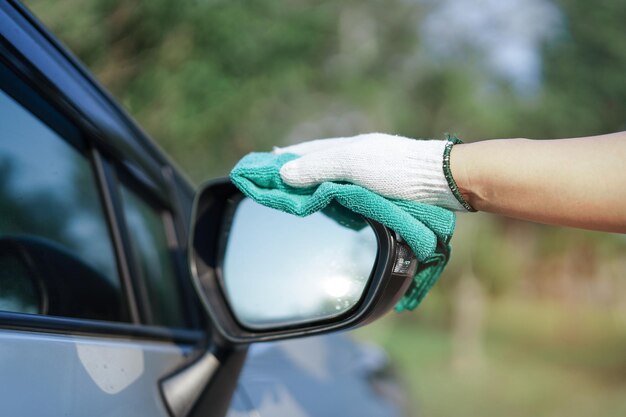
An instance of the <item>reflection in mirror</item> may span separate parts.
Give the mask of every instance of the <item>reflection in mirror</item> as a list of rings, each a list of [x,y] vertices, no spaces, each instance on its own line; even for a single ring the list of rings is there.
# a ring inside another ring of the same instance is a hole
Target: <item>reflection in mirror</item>
[[[342,213],[340,217],[336,211],[317,213],[301,218],[262,206],[246,198],[236,206],[223,259],[223,284],[230,305],[240,323],[249,328],[256,329],[291,325],[333,318],[346,312],[356,305],[364,293],[377,257],[377,243],[374,231],[358,215]]]

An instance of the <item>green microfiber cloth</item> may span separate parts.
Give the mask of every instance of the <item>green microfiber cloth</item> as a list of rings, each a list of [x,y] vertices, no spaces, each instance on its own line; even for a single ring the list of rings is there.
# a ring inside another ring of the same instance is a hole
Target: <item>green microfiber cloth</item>
[[[242,158],[231,172],[230,177],[233,183],[247,196],[263,205],[299,216],[306,216],[323,209],[331,208],[334,202],[338,203],[352,211],[379,222],[398,233],[411,247],[419,262],[418,270],[409,289],[396,306],[396,311],[411,310],[417,307],[442,272],[450,256],[450,242],[455,226],[455,214],[447,209],[409,201],[388,199],[360,186],[349,183],[326,182],[311,188],[296,188],[285,185],[280,176],[280,168],[286,163],[300,156],[292,154],[252,153]]]

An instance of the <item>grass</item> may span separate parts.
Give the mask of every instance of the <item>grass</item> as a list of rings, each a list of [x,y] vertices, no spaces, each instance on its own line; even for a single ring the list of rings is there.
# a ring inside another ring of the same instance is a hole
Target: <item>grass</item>
[[[400,377],[406,381],[413,415],[427,417],[472,416],[524,416],[543,417],[626,416],[626,322],[611,311],[596,307],[566,306],[545,302],[506,299],[489,302],[481,337],[483,354],[469,361],[470,365],[463,367],[454,366],[460,348],[455,348],[453,335],[440,320],[429,320],[428,313],[441,310],[432,303],[411,314],[390,314],[380,321],[353,332],[357,338],[373,341],[383,346],[389,354]]]

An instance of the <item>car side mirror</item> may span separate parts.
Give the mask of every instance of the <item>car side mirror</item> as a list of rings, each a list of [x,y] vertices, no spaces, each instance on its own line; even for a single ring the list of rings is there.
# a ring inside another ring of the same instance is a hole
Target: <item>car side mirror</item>
[[[194,204],[190,245],[190,267],[197,292],[218,331],[230,342],[245,343],[282,339],[356,327],[371,322],[391,309],[408,288],[417,268],[417,262],[409,246],[392,231],[379,223],[351,212],[337,205],[303,218],[298,217],[265,207],[244,196],[227,178],[206,184],[197,195]]]

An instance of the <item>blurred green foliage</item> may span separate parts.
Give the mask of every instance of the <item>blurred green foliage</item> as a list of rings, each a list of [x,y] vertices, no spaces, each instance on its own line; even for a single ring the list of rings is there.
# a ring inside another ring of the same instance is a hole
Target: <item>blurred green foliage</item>
[[[626,56],[624,24],[626,2],[573,0],[487,0],[476,3],[457,0],[351,0],[328,2],[309,0],[187,0],[27,0],[27,5],[75,52],[161,146],[197,182],[215,175],[224,175],[244,153],[308,139],[381,131],[416,137],[442,137],[448,131],[470,141],[501,137],[557,138],[607,133],[626,129]],[[407,374],[419,406],[429,415],[533,415],[544,416],[622,415],[626,409],[626,369],[623,360],[626,313],[626,240],[623,236],[535,225],[480,214],[460,216],[451,265],[417,313],[392,317],[365,330],[366,336],[382,342]],[[469,361],[478,367],[456,366]]]
[[[75,52],[151,134],[196,181],[226,172],[243,153],[298,140],[375,130],[394,132],[414,137],[441,137],[444,132],[455,132],[468,139],[499,137],[551,137],[596,134],[623,129],[626,110],[626,86],[622,78],[626,64],[626,50],[623,46],[623,18],[626,14],[624,2],[612,2],[601,7],[582,0],[559,1],[558,6],[563,16],[555,37],[537,44],[543,59],[542,88],[530,97],[516,93],[511,84],[484,65],[484,51],[473,47],[471,32],[462,52],[437,57],[429,47],[429,40],[418,28],[438,6],[437,2],[392,0],[350,0],[341,2],[208,0],[185,1],[155,0],[31,0],[26,3]]]
[[[441,327],[417,323],[413,320],[390,316],[356,331],[357,337],[366,340],[375,340],[384,347],[395,360],[396,370],[408,385],[410,406],[417,416],[440,417],[467,416],[554,417],[623,416],[626,411],[626,360],[623,354],[626,348],[626,326],[624,321],[616,320],[612,312],[583,308],[567,310],[551,303],[504,298],[490,304],[490,314],[486,317],[483,330],[484,358],[477,366],[460,367],[450,359],[455,357],[455,343],[449,332]],[[422,308],[437,316],[439,300],[436,296],[427,298]]]

